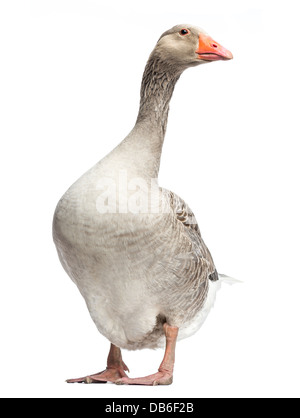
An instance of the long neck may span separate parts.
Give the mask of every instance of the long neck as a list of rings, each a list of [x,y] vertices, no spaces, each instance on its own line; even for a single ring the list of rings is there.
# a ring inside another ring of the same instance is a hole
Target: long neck
[[[172,96],[175,85],[182,72],[172,66],[168,66],[164,63],[152,53],[147,63],[143,76],[141,88],[140,108],[135,126],[131,132],[120,145],[123,154],[128,155],[127,160],[138,175],[149,178],[154,178],[158,176],[162,148],[166,130],[170,100]]]
[[[169,105],[174,89],[176,83],[180,76],[182,71],[180,71],[171,66],[166,66],[166,64],[161,62],[153,53],[149,59],[145,68],[142,81],[140,97],[140,107],[137,120],[137,124],[151,125],[153,130],[156,134],[157,138],[162,145],[166,130],[169,109]]]

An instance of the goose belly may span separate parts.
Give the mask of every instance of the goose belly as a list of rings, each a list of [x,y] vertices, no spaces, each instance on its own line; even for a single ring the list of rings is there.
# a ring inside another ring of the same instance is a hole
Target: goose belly
[[[126,265],[125,261],[120,258],[118,263],[119,267],[119,272],[116,276],[110,269],[106,270],[106,266],[102,266],[105,277],[97,274],[81,275],[81,279],[76,283],[86,302],[90,314],[100,333],[118,347],[130,349],[142,348],[150,345],[147,341],[147,335],[152,334],[156,326],[157,319],[160,310],[154,299],[148,293],[143,281],[133,278],[129,281],[130,273]],[[152,347],[154,342],[152,337],[151,342]]]
[[[147,347],[155,348],[159,339],[163,338],[163,326],[157,327],[157,318],[160,313],[160,307],[158,302],[155,298],[155,292],[149,290],[153,260],[149,255],[149,246],[153,245],[149,236],[145,239],[146,232],[135,229],[135,234],[124,233],[133,229],[132,220],[128,219],[120,224],[120,219],[112,215],[104,220],[93,224],[77,219],[72,225],[70,213],[65,217],[59,214],[54,219],[54,239],[60,260],[64,268],[84,298],[91,316],[99,331],[103,335],[114,344],[122,348],[133,349]]]

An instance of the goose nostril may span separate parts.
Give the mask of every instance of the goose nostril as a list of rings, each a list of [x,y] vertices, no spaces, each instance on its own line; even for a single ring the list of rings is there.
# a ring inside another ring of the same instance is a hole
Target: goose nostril
[[[218,45],[214,43],[212,45],[215,49],[216,47],[217,49]]]

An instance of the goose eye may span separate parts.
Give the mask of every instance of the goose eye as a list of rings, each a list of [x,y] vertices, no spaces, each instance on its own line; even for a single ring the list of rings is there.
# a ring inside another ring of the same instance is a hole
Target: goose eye
[[[189,30],[187,29],[181,29],[180,34],[184,36],[185,35],[189,34]]]

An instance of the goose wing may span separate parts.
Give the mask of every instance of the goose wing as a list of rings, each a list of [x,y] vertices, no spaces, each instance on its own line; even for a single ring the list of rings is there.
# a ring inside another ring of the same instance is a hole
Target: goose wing
[[[182,230],[183,234],[187,237],[190,244],[189,249],[187,252],[179,254],[176,258],[181,261],[177,266],[176,276],[183,276],[181,277],[187,276],[191,281],[204,282],[208,279],[214,281],[218,280],[218,274],[211,255],[202,238],[199,227],[194,214],[188,205],[184,201],[184,200],[172,192],[168,192],[171,211],[172,214],[175,219],[175,224]]]

